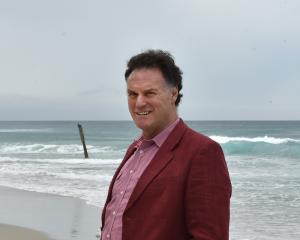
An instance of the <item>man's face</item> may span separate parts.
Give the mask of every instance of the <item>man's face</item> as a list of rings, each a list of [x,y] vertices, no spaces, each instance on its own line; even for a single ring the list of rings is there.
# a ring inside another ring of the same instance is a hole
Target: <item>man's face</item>
[[[128,104],[130,113],[137,127],[142,129],[144,138],[148,139],[152,138],[163,130],[163,129],[177,119],[177,113],[175,103],[178,93],[177,88],[168,86],[160,70],[156,68],[143,68],[134,70],[129,76],[127,82]]]

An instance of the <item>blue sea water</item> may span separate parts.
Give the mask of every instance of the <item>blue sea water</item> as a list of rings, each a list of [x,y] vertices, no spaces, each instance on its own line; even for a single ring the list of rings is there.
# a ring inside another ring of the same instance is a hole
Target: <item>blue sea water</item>
[[[300,239],[300,121],[192,121],[187,123],[190,127],[209,136],[216,141],[220,143],[224,151],[230,173],[233,186],[233,191],[231,207],[231,224],[230,235],[232,240],[281,239],[289,240]],[[77,122],[44,121],[40,122],[0,122],[0,185],[32,191],[51,193],[80,198],[93,205],[103,207],[109,183],[129,144],[140,134],[132,122],[122,121],[101,121],[81,122],[84,129],[87,146],[90,158],[84,159],[77,126]]]

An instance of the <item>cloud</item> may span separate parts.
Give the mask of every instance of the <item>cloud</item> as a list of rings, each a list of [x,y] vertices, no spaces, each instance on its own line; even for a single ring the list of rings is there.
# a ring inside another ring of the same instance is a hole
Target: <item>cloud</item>
[[[10,108],[6,108],[5,117],[18,120],[24,119],[24,112],[19,109],[27,109],[32,117],[41,118],[40,112],[46,109],[43,118],[80,118],[82,114],[78,110],[79,105],[86,118],[97,118],[128,119],[125,89],[124,73],[126,62],[132,55],[149,48],[162,48],[171,52],[184,73],[183,91],[184,97],[179,110],[185,119],[281,119],[283,115],[300,120],[300,112],[289,107],[300,100],[294,89],[300,86],[294,80],[300,78],[298,68],[300,56],[300,32],[295,28],[300,20],[300,1],[285,1],[219,1],[215,0],[205,1],[192,0],[184,1],[110,1],[89,1],[85,2],[68,0],[38,1],[29,0],[25,3],[14,0],[1,2],[0,11],[1,20],[0,59],[0,95],[12,104]],[[19,96],[28,96],[27,100]],[[268,104],[271,99],[272,107]]]

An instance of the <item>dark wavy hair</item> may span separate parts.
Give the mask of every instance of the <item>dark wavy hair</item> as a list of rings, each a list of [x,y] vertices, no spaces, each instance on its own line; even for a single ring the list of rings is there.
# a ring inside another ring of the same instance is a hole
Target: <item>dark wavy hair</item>
[[[178,66],[176,66],[173,56],[169,52],[161,50],[148,50],[132,57],[127,64],[127,68],[125,72],[125,78],[127,82],[129,76],[135,69],[148,68],[156,68],[160,70],[169,86],[176,87],[178,88],[178,96],[175,102],[175,105],[178,106],[183,95],[180,92],[182,88],[182,72]]]

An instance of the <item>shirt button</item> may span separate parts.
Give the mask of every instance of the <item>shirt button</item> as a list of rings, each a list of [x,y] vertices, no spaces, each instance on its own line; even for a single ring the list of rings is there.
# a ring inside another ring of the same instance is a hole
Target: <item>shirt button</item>
[[[132,170],[131,169],[129,173],[131,174],[135,171]]]
[[[116,211],[113,211],[113,215],[116,215]]]
[[[124,192],[125,191],[121,191],[120,194],[123,194]]]
[[[110,238],[110,234],[108,234],[107,233],[106,238]]]
[[[143,154],[145,152],[142,150],[140,150],[140,154]]]

